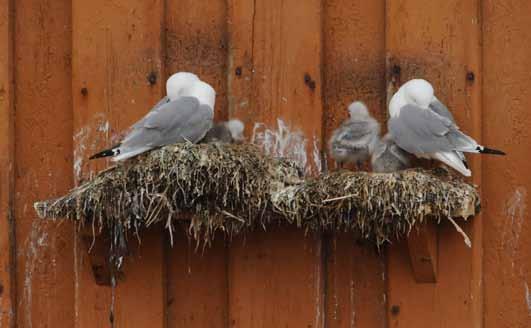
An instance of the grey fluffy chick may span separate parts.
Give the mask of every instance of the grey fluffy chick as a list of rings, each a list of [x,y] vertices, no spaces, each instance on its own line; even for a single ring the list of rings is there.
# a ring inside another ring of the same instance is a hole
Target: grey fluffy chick
[[[329,150],[332,157],[341,168],[344,163],[355,163],[358,169],[363,162],[368,160],[378,142],[380,129],[379,123],[370,115],[366,106],[363,102],[357,101],[351,104],[348,108],[350,118],[341,124],[333,133],[329,143]]]
[[[217,123],[208,131],[206,135],[202,141],[204,143],[219,142],[224,143],[238,143],[243,141],[244,139],[243,133],[245,128],[243,122],[237,119],[233,119],[231,120]]]
[[[411,164],[410,154],[406,152],[396,145],[390,134],[386,134],[379,142],[371,156],[372,171],[378,173],[391,173],[409,168]]]

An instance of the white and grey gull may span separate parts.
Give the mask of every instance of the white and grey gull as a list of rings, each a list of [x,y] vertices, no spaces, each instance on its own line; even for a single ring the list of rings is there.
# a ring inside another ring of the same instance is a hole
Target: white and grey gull
[[[214,111],[216,92],[208,83],[202,81],[194,74],[186,72],[179,72],[171,76],[166,83],[167,95],[162,99],[140,120],[133,125],[119,144],[91,156],[90,159],[113,156],[113,161],[122,161],[156,148],[170,144],[184,142],[196,143],[202,140],[213,125]]]
[[[405,83],[392,97],[389,106],[390,118],[388,122],[388,130],[393,141],[402,149],[420,158],[434,159],[442,162],[465,176],[471,176],[471,172],[468,167],[463,153],[477,153],[484,154],[505,155],[504,152],[481,145],[472,138],[461,131],[455,122],[452,115],[444,105],[435,96],[433,86],[424,79],[414,79]]]

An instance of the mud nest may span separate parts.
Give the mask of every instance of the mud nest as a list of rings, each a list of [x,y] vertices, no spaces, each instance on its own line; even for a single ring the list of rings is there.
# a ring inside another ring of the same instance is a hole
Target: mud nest
[[[479,212],[479,196],[476,188],[443,170],[413,169],[390,174],[340,171],[315,177],[304,178],[299,167],[293,162],[266,156],[253,145],[203,144],[199,145],[181,144],[165,147],[99,173],[95,178],[71,190],[66,196],[35,203],[35,209],[41,218],[64,218],[77,221],[80,226],[91,226],[95,232],[107,231],[123,244],[132,236],[139,237],[144,229],[156,223],[163,223],[171,237],[178,222],[185,224],[190,235],[199,242],[210,242],[216,232],[221,231],[230,236],[259,228],[266,229],[268,225],[285,223],[295,225],[307,231],[354,231],[361,237],[380,245],[387,241],[407,235],[415,224],[424,222],[428,219],[437,220],[471,216]]]

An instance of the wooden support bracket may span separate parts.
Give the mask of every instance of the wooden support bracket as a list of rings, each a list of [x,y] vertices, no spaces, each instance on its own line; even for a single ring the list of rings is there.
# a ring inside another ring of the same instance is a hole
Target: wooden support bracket
[[[411,262],[412,272],[417,283],[437,283],[438,244],[438,234],[437,225],[434,223],[428,223],[426,224],[422,224],[412,230],[407,240],[409,254]]]

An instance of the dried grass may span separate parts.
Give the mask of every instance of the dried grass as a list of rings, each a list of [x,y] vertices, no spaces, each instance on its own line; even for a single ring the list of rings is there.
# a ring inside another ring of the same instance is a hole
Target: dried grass
[[[425,222],[428,218],[438,220],[454,217],[468,217],[479,212],[479,196],[475,188],[443,170],[430,171],[415,169],[389,174],[341,171],[318,177],[302,178],[301,171],[294,162],[264,156],[259,149],[251,145],[204,144],[200,145],[180,144],[165,147],[100,173],[92,180],[74,189],[64,197],[35,203],[35,208],[40,218],[64,218],[78,221],[80,226],[92,225],[95,231],[110,231],[115,249],[133,235],[139,237],[143,229],[158,222],[164,224],[172,237],[176,222],[187,223],[189,234],[199,242],[209,243],[217,230],[231,236],[258,228],[265,228],[270,224],[293,224],[308,231],[324,231],[328,230],[355,231],[378,246],[387,241],[407,235],[415,224]]]

